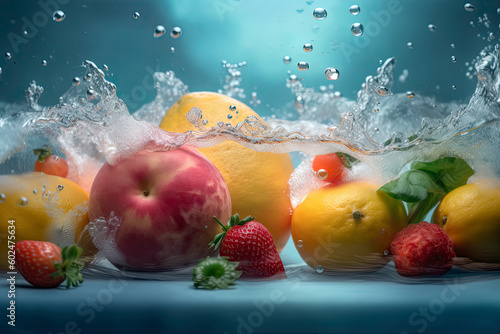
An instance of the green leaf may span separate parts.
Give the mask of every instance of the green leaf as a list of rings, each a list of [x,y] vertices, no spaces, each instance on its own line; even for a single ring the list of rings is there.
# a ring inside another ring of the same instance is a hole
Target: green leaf
[[[414,169],[419,170],[437,175],[437,176],[446,192],[449,192],[456,188],[466,184],[468,179],[474,174],[473,170],[463,159],[451,157],[447,157],[431,162],[416,162],[412,163],[411,168]]]
[[[472,169],[463,159],[452,157],[446,157],[430,162],[424,162],[416,161],[411,164],[411,169],[401,175],[398,179],[390,181],[379,189],[379,191],[384,191],[391,197],[402,200],[408,203],[409,223],[417,223],[424,219],[427,214],[433,207],[439,203],[446,194],[456,188],[466,184],[468,180],[474,173]]]
[[[402,200],[408,203],[418,202],[424,200],[428,197],[429,192],[443,192],[442,188],[437,185],[428,174],[417,170],[411,170],[404,173],[397,179],[389,182],[378,190],[386,192],[391,197]]]
[[[360,161],[357,159],[347,154],[340,152],[338,152],[336,153],[339,158],[341,162],[346,168],[351,169],[353,165],[355,165],[359,163]]]
[[[236,269],[240,262],[229,262],[226,257],[213,258],[207,257],[201,261],[194,267],[192,279],[196,288],[200,288],[212,290],[217,288],[222,289],[226,289],[235,284],[234,282],[241,276],[242,272],[237,270]]]

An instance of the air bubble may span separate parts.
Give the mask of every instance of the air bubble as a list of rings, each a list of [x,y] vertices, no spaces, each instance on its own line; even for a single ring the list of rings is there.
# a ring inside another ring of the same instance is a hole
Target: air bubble
[[[163,25],[157,25],[155,29],[153,35],[154,38],[158,38],[163,36],[165,34],[166,30]]]
[[[315,10],[314,8],[313,14],[314,18],[318,19],[319,20],[324,20],[327,16],[327,11],[323,8],[316,8]]]
[[[389,93],[389,89],[387,89],[387,88],[383,86],[379,86],[376,91],[377,93],[378,94],[382,96],[387,95]]]
[[[171,37],[176,39],[180,37],[182,33],[182,29],[179,27],[175,27],[171,30],[170,35]]]
[[[235,105],[230,105],[229,108],[229,110],[233,111],[237,109]]]
[[[46,60],[42,60],[41,62],[42,66],[46,66],[47,65],[47,61]]]
[[[139,12],[135,12],[133,15],[133,18],[136,20],[140,18],[140,13]]]
[[[95,94],[94,90],[89,88],[86,93],[87,94],[87,98],[90,100],[94,99],[95,98]]]
[[[304,71],[308,70],[309,68],[309,64],[307,62],[303,61],[299,62],[297,66],[299,70]]]
[[[456,63],[457,60],[455,56],[451,56],[451,59],[453,63]]]
[[[203,125],[205,125],[209,122],[208,121],[207,119],[203,119],[202,122]]]
[[[328,176],[328,172],[324,169],[319,169],[316,173],[317,178],[320,180],[325,180]]]
[[[413,48],[413,43],[412,42],[408,42],[407,45],[408,48],[411,49]]]
[[[456,88],[456,85],[453,85],[452,88],[454,90],[456,90],[457,86]]]
[[[325,69],[325,77],[329,80],[336,80],[338,79],[340,74],[338,70],[337,69],[332,67],[327,67],[329,68]]]
[[[72,81],[72,84],[76,86],[78,86],[80,83],[80,78],[78,77],[74,77]]]
[[[62,22],[66,18],[66,14],[62,11],[60,10],[58,10],[53,13],[53,21],[58,22]]]
[[[303,45],[303,50],[306,52],[311,52],[313,50],[313,46],[311,44],[307,43]]]
[[[24,207],[28,205],[29,203],[28,199],[26,197],[22,197],[17,201],[17,205],[20,207]]]
[[[412,91],[407,91],[406,93],[406,97],[409,98],[413,98],[415,95],[416,94]]]
[[[228,114],[227,117],[227,119],[232,119],[233,116],[230,114]]]
[[[33,189],[33,194],[35,194],[35,196],[38,192],[38,190],[37,189]]]
[[[316,268],[316,272],[320,274],[324,272],[324,267],[322,265],[318,265]]]
[[[173,47],[170,48],[171,52],[171,53],[175,53],[175,48]]]
[[[13,57],[12,56],[10,52],[6,52],[4,55],[5,59],[9,60]]]
[[[296,244],[298,248],[299,246],[299,248],[303,247],[303,241],[302,240],[298,240]]]
[[[292,60],[290,56],[286,56],[283,58],[283,62],[286,64],[289,64],[291,61]]]
[[[385,255],[383,256],[388,256],[389,255],[389,251],[388,250],[384,250],[383,254]]]
[[[105,64],[103,64],[103,68],[105,71],[109,71],[109,67]]]
[[[363,29],[364,29],[362,24],[360,23],[353,23],[351,27],[351,33],[355,36],[361,36],[363,33]]]
[[[92,75],[91,73],[87,73],[85,77],[86,80],[89,81],[91,80],[93,76]]]
[[[2,193],[0,193],[0,203],[4,203],[6,199],[6,196]]]
[[[464,8],[467,12],[471,12],[475,11],[475,6],[469,3],[466,3],[464,6]]]
[[[358,15],[360,12],[360,7],[357,5],[352,5],[349,9],[350,14],[354,15]]]
[[[434,32],[436,30],[436,26],[433,24],[429,24],[428,27],[429,31]]]
[[[293,83],[297,82],[298,78],[295,74],[291,74],[288,79],[289,79],[289,82],[292,83]]]
[[[62,191],[64,188],[64,186],[62,185],[58,185],[57,189],[58,191]]]

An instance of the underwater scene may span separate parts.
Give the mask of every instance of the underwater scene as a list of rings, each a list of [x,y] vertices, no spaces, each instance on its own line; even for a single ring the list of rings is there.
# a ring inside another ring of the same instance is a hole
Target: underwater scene
[[[11,333],[125,333],[138,331],[175,333],[468,333],[474,329],[493,334],[500,324],[500,294],[500,79],[500,1],[308,1],[220,0],[152,1],[42,0],[18,2],[5,0],[0,7],[0,269],[5,275],[1,298],[7,309],[1,326]],[[218,315],[209,302],[214,301],[230,315]],[[52,297],[53,312],[42,309]]]

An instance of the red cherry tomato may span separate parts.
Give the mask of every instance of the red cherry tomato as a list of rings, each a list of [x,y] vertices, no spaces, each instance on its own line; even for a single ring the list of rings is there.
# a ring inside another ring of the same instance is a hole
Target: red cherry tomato
[[[332,183],[342,183],[346,173],[346,168],[339,157],[335,152],[331,154],[321,155],[315,156],[312,165],[317,177],[321,180]]]
[[[67,162],[62,158],[56,155],[50,154],[52,153],[49,147],[45,145],[43,148],[34,150],[34,154],[38,155],[38,159],[35,163],[34,170],[36,172],[42,172],[46,174],[64,177],[68,175],[69,168]]]

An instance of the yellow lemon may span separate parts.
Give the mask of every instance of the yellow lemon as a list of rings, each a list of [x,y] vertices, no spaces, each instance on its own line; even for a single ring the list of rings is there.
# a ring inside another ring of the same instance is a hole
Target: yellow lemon
[[[272,235],[278,251],[282,250],[289,238],[290,233],[291,209],[288,186],[288,180],[293,170],[293,165],[289,154],[280,154],[254,151],[232,141],[226,141],[216,146],[200,149],[215,165],[223,176],[231,195],[233,213],[239,213],[240,217],[251,215],[268,229]],[[207,120],[206,127],[214,127],[219,120],[234,126],[238,123],[244,121],[247,116],[254,116],[265,124],[265,123],[251,108],[239,101],[224,95],[210,92],[198,92],[183,95],[167,112],[160,125],[163,130],[182,133],[187,131],[197,129],[187,120],[186,115],[194,106],[202,110],[203,119]]]
[[[34,172],[29,174],[13,175],[0,175],[0,247],[3,255],[0,259],[0,269],[8,269],[8,245],[23,240],[31,240],[50,241],[62,247],[76,243],[88,220],[88,194],[79,186],[66,178]],[[96,252],[89,235],[82,235],[83,239],[80,245],[84,250],[84,255],[90,255]]]
[[[435,210],[431,221],[442,226],[453,242],[455,252],[457,256],[467,257],[473,261],[484,262],[500,262],[500,185],[498,181],[491,180],[467,184],[457,188],[447,194],[438,205]]]
[[[299,254],[308,265],[318,270],[370,271],[379,269],[389,262],[388,252],[391,242],[396,233],[407,225],[407,217],[404,205],[401,201],[394,199],[383,192],[377,192],[378,187],[374,184],[358,182],[350,182],[339,185],[328,186],[312,191],[294,211],[292,219],[292,236]]]

